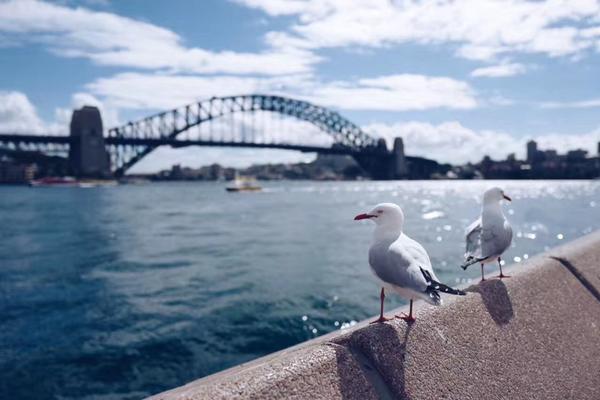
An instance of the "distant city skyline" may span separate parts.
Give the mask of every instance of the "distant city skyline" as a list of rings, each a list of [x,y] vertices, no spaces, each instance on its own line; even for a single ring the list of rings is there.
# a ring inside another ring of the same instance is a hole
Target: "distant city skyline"
[[[486,153],[497,160],[513,153],[524,159],[527,140],[536,139],[540,148],[567,150],[582,148],[595,155],[600,137],[599,109],[600,1],[445,1],[426,4],[402,1],[254,0],[179,2],[90,0],[49,2],[20,0],[0,2],[0,132],[67,133],[71,109],[87,104],[100,107],[106,128],[207,97],[256,92],[283,94],[333,108],[369,132],[391,139],[402,135],[407,154],[453,163],[478,162]],[[190,148],[176,150],[163,148],[140,163],[134,172],[158,171],[177,163],[194,167],[214,162],[237,167],[271,160],[276,163],[309,160],[311,156],[290,151]]]

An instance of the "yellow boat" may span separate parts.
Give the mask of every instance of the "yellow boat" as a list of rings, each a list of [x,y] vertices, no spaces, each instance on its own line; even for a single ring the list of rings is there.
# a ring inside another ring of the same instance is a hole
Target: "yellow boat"
[[[252,192],[261,191],[262,187],[258,184],[255,178],[251,177],[245,177],[237,176],[234,180],[232,185],[226,187],[227,192],[245,192],[247,191]]]

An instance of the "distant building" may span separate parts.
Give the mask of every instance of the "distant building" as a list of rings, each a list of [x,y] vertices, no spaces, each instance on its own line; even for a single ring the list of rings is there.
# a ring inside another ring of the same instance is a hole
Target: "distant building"
[[[533,140],[531,140],[527,142],[527,162],[532,163],[535,161],[538,152],[537,148],[537,144],[538,143]]]
[[[567,159],[571,161],[577,161],[586,159],[587,153],[589,153],[585,150],[579,149],[575,150],[568,151],[567,155]]]
[[[0,183],[27,183],[34,179],[51,176],[63,176],[68,175],[69,169],[67,159],[63,157],[52,155],[47,155],[37,151],[32,151],[5,149],[0,149]]]
[[[558,154],[556,150],[546,150],[542,152],[538,152],[538,159],[537,161],[543,160],[544,161],[558,161],[560,157]]]
[[[488,155],[476,166],[486,179],[592,179],[600,176],[600,157],[587,157],[588,151],[580,149],[572,150],[563,155],[558,154],[557,150],[551,149],[542,151],[538,149],[536,142],[532,140],[527,143],[527,161],[517,161],[513,154],[509,155],[505,161],[492,161]]]
[[[24,184],[29,182],[34,179],[37,171],[37,166],[34,164],[23,164],[15,163],[11,160],[5,159],[0,159],[0,183],[9,184]]]

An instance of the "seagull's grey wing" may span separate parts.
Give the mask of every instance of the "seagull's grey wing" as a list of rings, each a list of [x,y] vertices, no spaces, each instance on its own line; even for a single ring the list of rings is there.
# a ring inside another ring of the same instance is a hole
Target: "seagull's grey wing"
[[[431,266],[431,262],[428,253],[420,243],[411,238],[407,234],[402,234],[399,238],[394,244],[395,247],[401,245],[403,250],[411,257],[421,266],[430,271],[432,270]]]
[[[491,225],[485,229],[482,230],[481,239],[481,247],[483,256],[486,257],[499,256],[510,246],[512,239],[512,229],[509,223],[505,218],[503,220]]]
[[[469,260],[475,258],[481,258],[481,246],[482,226],[482,222],[481,218],[479,218],[471,224],[467,229],[466,238],[466,243],[465,260]]]
[[[442,301],[439,294],[441,292],[458,295],[464,295],[464,292],[450,287],[439,282],[433,271],[428,255],[424,248],[417,242],[403,235],[392,244],[374,245],[369,252],[369,261],[374,273],[383,281],[395,287],[399,293],[405,297],[408,292],[408,298],[415,296],[423,299],[433,305],[441,305]]]
[[[395,242],[388,246],[376,246],[372,248],[369,254],[369,260],[372,268],[377,277],[388,284],[421,292],[425,291],[428,285],[419,267],[419,263],[401,243]]]

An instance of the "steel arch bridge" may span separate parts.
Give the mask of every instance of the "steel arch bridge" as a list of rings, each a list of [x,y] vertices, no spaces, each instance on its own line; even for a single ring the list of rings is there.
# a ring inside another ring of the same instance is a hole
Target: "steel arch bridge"
[[[279,96],[258,94],[215,97],[156,114],[124,125],[108,129],[102,140],[110,156],[113,174],[118,177],[124,175],[126,171],[158,147],[166,145],[177,148],[194,145],[284,149],[310,152],[352,155],[365,170],[374,178],[383,179],[389,178],[391,161],[393,154],[388,151],[383,140],[378,140],[364,132],[361,128],[334,111],[305,101]],[[203,135],[200,131],[191,128],[209,125],[213,121],[237,114],[252,114],[258,112],[270,112],[312,124],[331,138],[329,145],[294,142],[289,135],[281,140],[269,141],[258,138],[253,133],[236,138],[232,135],[216,134]],[[50,149],[66,152],[80,139],[73,136],[6,135],[0,134],[0,146],[23,150],[36,150],[46,152]]]
[[[150,116],[135,122],[130,122],[122,126],[109,129],[106,143],[114,148],[112,152],[116,175],[121,175],[144,157],[161,145],[169,144],[176,148],[191,145],[249,147],[275,148],[305,151],[328,152],[344,154],[359,153],[375,146],[378,142],[359,127],[336,112],[304,101],[279,96],[252,94],[238,96],[216,97]],[[178,136],[194,127],[228,115],[239,113],[251,113],[258,111],[264,111],[278,113],[311,123],[332,137],[334,144],[331,148],[293,143],[288,141],[272,142],[257,141],[253,134],[236,140],[232,137],[202,137],[198,134],[195,138],[178,139]]]

